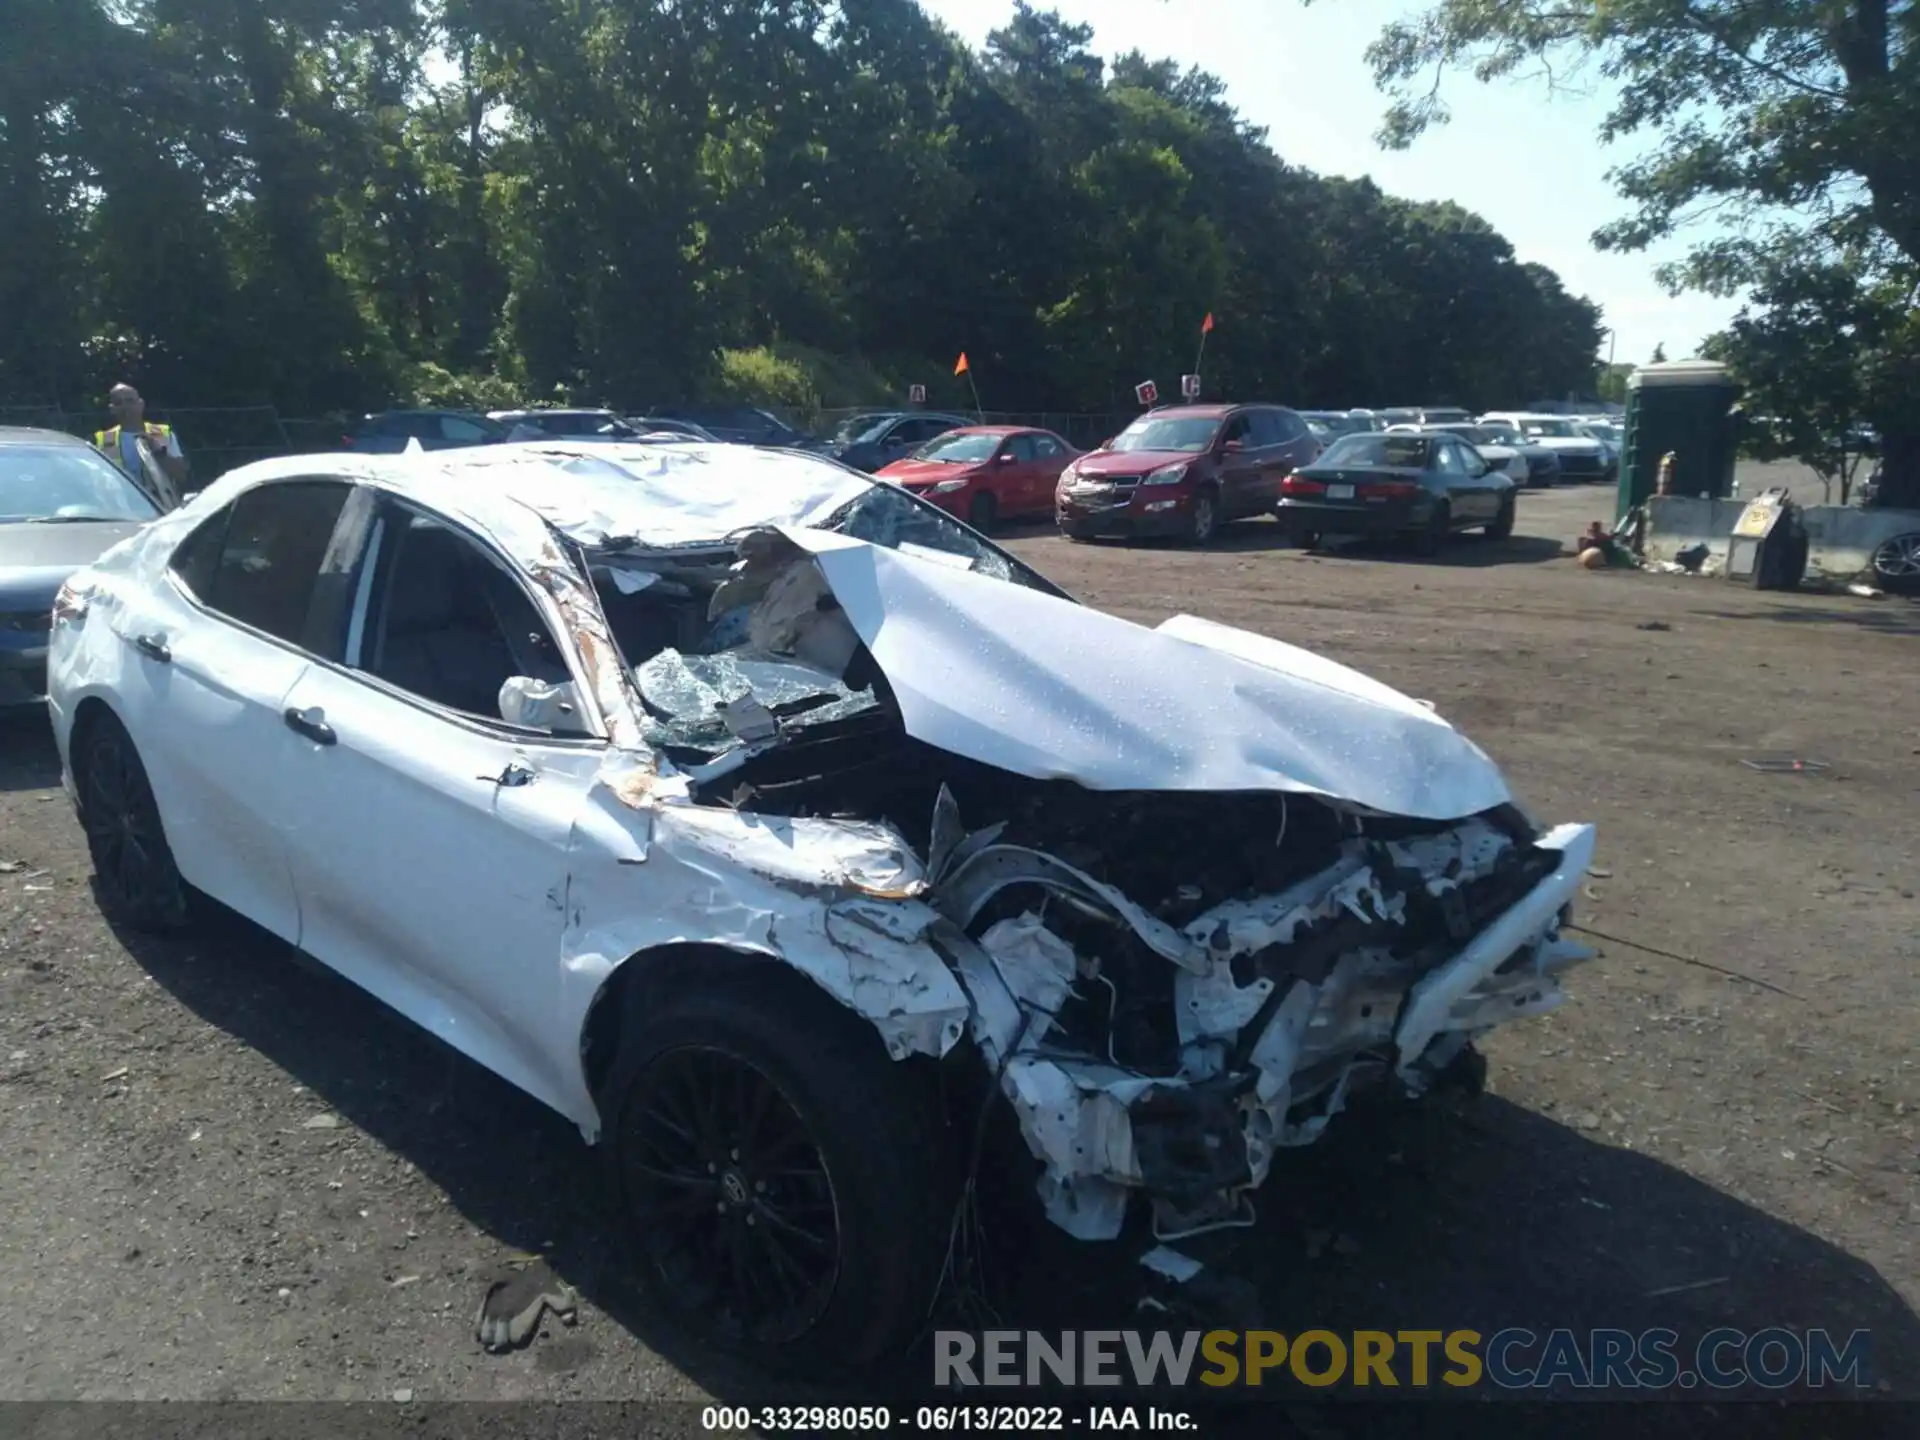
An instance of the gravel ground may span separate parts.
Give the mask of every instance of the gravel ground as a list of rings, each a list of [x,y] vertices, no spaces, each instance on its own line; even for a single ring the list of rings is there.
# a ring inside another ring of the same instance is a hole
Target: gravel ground
[[[1386,1131],[1357,1120],[1280,1168],[1233,1263],[1278,1327],[1708,1326],[1871,1328],[1877,1369],[1894,1394],[1920,1396],[1920,1075],[1913,1044],[1919,1002],[1920,676],[1913,663],[1920,608],[1903,601],[1759,594],[1723,581],[1578,571],[1561,546],[1612,506],[1601,490],[1527,494],[1510,542],[1465,538],[1437,563],[1371,550],[1315,556],[1279,547],[1267,521],[1235,527],[1213,552],[1071,545],[1037,531],[1009,543],[1087,601],[1148,622],[1184,609],[1310,645],[1431,701],[1495,755],[1538,815],[1598,823],[1601,854],[1579,918],[1600,932],[1740,971],[1741,980],[1613,942],[1572,980],[1569,1006],[1492,1038],[1490,1094],[1462,1116]],[[0,1213],[0,1259],[14,1320],[0,1331],[0,1398],[351,1399],[770,1398],[761,1379],[689,1350],[630,1293],[602,1223],[592,1160],[566,1124],[236,919],[184,944],[117,935],[100,920],[43,719],[0,721]],[[497,1358],[474,1344],[473,1310],[492,1266],[537,1251],[582,1293],[578,1323]],[[1031,1260],[1031,1314],[1130,1323],[1135,1271],[1066,1244]],[[1782,776],[1740,763],[1764,755],[1820,759],[1831,769]]]

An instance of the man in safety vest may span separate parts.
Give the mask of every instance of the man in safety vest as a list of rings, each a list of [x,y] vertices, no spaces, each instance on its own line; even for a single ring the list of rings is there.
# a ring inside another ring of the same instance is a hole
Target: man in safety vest
[[[123,383],[114,386],[109,394],[109,407],[116,424],[93,437],[93,443],[137,483],[145,485],[146,477],[139,450],[141,440],[166,478],[176,490],[184,483],[187,473],[186,457],[177,437],[169,426],[144,420],[144,399],[131,385]]]

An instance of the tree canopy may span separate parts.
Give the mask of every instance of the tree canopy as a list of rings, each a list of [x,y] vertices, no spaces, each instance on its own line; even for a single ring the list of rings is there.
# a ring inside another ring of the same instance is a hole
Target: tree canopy
[[[1532,78],[1548,91],[1595,74],[1616,89],[1600,138],[1645,141],[1643,152],[1612,175],[1629,212],[1593,237],[1600,247],[1636,251],[1713,218],[1681,261],[1661,271],[1668,286],[1746,297],[1731,329],[1706,344],[1755,388],[1756,402],[1802,438],[1795,452],[1819,467],[1842,432],[1866,417],[1888,434],[1890,475],[1897,465],[1920,504],[1920,175],[1920,5],[1907,0],[1444,0],[1386,28],[1368,52],[1376,78],[1391,96],[1380,139],[1398,148],[1447,118],[1446,78],[1462,70],[1477,79]]]
[[[0,402],[85,404],[124,375],[172,405],[272,404],[293,415],[428,399],[553,396],[632,407],[765,386],[756,346],[855,359],[883,387],[923,379],[940,395],[963,348],[990,408],[1117,408],[1145,375],[1169,382],[1190,366],[1203,314],[1219,319],[1205,356],[1209,392],[1313,404],[1448,402],[1490,405],[1591,389],[1600,313],[1461,207],[1408,202],[1286,165],[1227,101],[1217,78],[1135,53],[1105,64],[1086,29],[1025,5],[975,53],[905,0],[274,0],[15,0],[0,84]]]

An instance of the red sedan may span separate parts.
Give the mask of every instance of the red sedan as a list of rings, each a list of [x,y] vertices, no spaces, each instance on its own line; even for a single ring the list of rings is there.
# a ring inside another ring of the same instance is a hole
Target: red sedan
[[[1080,454],[1057,435],[1044,429],[1001,426],[976,426],[952,430],[926,443],[910,456],[881,468],[877,476],[908,490],[985,532],[1000,518],[1051,516],[1058,479],[1065,466]]]

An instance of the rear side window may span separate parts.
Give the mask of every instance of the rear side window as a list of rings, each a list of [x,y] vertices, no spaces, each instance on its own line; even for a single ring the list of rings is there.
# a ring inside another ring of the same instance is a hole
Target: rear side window
[[[1284,443],[1289,438],[1282,423],[1278,412],[1267,410],[1250,412],[1250,447],[1263,448]]]
[[[489,438],[491,431],[476,423],[459,417],[447,415],[439,417],[439,426],[442,437],[449,440],[463,442],[476,442]]]
[[[1036,457],[1046,459],[1055,458],[1065,453],[1065,447],[1056,437],[1046,434],[1037,434],[1031,437]]]
[[[177,548],[170,566],[183,587],[210,609],[289,643],[307,645],[308,619],[316,584],[352,486],[341,481],[273,482],[248,491],[204,522]]]

